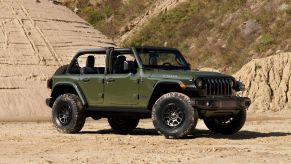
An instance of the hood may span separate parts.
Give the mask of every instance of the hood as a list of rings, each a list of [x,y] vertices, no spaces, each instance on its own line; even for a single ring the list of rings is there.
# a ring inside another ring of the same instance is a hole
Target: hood
[[[216,72],[201,71],[185,70],[153,70],[155,71],[151,71],[150,77],[153,78],[158,78],[175,79],[191,79],[201,77],[232,77],[232,76],[227,75]]]
[[[232,76],[224,74],[217,72],[201,71],[189,71],[193,78],[202,77],[232,77]]]

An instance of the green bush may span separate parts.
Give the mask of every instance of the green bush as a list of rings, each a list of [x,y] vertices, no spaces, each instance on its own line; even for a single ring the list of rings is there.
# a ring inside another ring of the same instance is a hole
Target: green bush
[[[260,35],[262,36],[260,37],[256,46],[256,50],[259,52],[263,52],[265,51],[272,46],[275,42],[275,40],[271,34],[262,34],[264,35]]]
[[[241,68],[241,66],[255,57],[264,56],[267,49],[282,49],[287,47],[290,36],[290,29],[289,22],[291,19],[291,10],[276,12],[277,7],[275,6],[273,11],[266,7],[275,0],[266,0],[247,2],[247,0],[188,0],[181,3],[173,9],[165,11],[161,11],[161,13],[153,18],[131,37],[126,39],[120,46],[140,46],[144,45],[176,47],[180,49],[193,67],[210,67],[220,69],[227,68],[228,72],[233,72]],[[146,14],[144,13],[154,6],[151,6],[157,1],[153,0],[130,0],[124,3],[120,0],[112,0],[98,1],[97,5],[93,6],[88,4],[89,0],[80,0],[79,8],[81,12],[78,14],[103,33],[109,37],[114,39],[118,39],[122,33],[122,29],[137,17]],[[241,35],[241,29],[244,22],[251,19],[255,19],[259,23],[261,28],[253,32],[246,38]],[[278,0],[274,5],[288,2],[285,0]],[[72,9],[74,2],[72,2],[65,4]],[[252,10],[251,5],[261,6]],[[249,53],[254,51],[257,53]]]
[[[194,23],[199,18],[195,15],[201,8],[203,4],[199,1],[190,2],[181,4],[180,6],[168,12],[160,14],[155,18],[154,18],[140,31],[129,41],[124,43],[125,46],[131,46],[150,45],[163,46],[166,41],[168,46],[178,46],[186,39],[192,36],[197,30]],[[203,22],[204,24],[208,22]]]
[[[99,22],[104,21],[105,18],[103,14],[97,13],[99,12],[93,11],[95,12],[90,13],[88,17],[88,22],[94,26],[96,26]]]
[[[267,11],[263,9],[259,12],[257,12],[259,13],[255,15],[256,20],[258,20],[258,22],[266,27],[268,27],[268,24],[274,20],[274,13],[270,12],[271,11]]]

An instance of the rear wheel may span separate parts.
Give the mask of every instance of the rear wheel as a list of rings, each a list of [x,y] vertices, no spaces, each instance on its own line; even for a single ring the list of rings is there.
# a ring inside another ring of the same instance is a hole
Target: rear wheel
[[[114,132],[121,134],[127,134],[134,130],[137,126],[139,122],[139,119],[137,118],[121,117],[121,116],[119,117],[110,117],[108,118],[108,122]]]
[[[165,94],[158,99],[155,103],[153,107],[152,114],[153,123],[157,131],[162,134],[167,138],[182,138],[186,136],[191,133],[196,126],[198,118],[197,110],[191,106],[190,99],[187,95],[181,93],[175,92],[171,92],[166,94]]]
[[[56,99],[52,108],[52,122],[59,132],[68,133],[76,133],[80,131],[84,125],[86,117],[83,106],[80,99],[77,95],[73,94],[64,94],[62,95],[61,95]]]
[[[241,110],[236,116],[225,118],[208,118],[204,119],[204,122],[208,129],[212,131],[212,132],[219,133],[227,135],[233,134],[239,131],[243,126],[246,120],[246,110]]]

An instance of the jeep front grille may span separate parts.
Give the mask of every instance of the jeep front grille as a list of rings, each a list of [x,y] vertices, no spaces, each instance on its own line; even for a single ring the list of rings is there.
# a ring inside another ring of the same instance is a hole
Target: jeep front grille
[[[232,86],[231,88],[232,79],[230,78],[205,78],[204,80],[205,84],[206,82],[205,87],[207,94],[207,96],[231,96],[232,94]]]

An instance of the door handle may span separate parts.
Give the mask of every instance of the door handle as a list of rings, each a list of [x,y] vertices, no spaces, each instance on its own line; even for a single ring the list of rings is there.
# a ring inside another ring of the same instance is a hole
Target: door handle
[[[89,78],[85,78],[81,80],[84,82],[89,82],[91,80]]]
[[[110,83],[116,81],[112,78],[108,78],[107,80],[106,78],[106,83]]]

